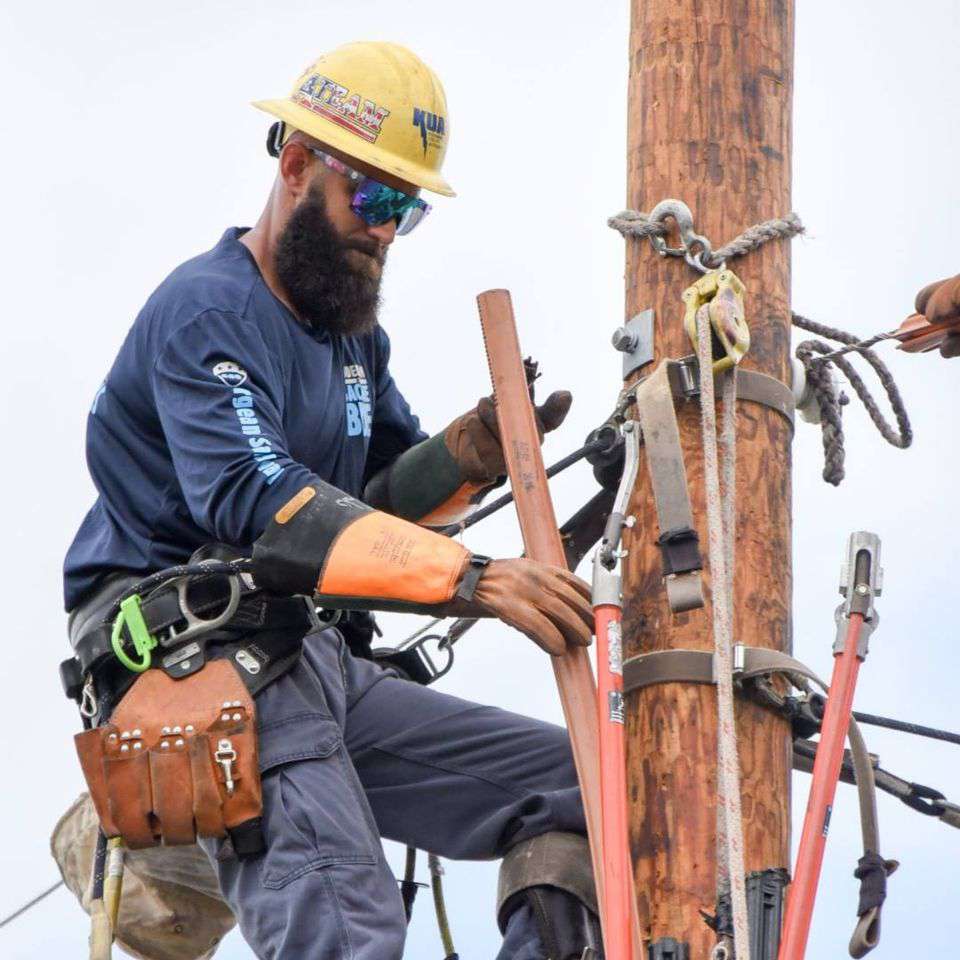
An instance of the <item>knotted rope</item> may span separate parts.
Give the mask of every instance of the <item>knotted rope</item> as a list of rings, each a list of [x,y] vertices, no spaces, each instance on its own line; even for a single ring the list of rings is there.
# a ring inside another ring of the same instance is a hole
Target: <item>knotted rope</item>
[[[726,260],[753,252],[771,240],[788,239],[803,233],[805,229],[798,214],[791,212],[784,217],[767,220],[749,227],[727,243],[713,251],[706,251],[701,257],[701,263],[710,268],[719,268]],[[651,220],[649,214],[627,209],[609,218],[607,224],[626,237],[666,239],[668,229],[664,222]]]
[[[863,340],[841,330],[820,324],[794,313],[791,321],[799,328],[845,345],[838,349],[818,340],[805,340],[796,347],[796,355],[803,366],[807,381],[819,409],[824,453],[823,479],[834,486],[839,485],[845,475],[845,453],[842,416],[842,408],[850,399],[836,388],[829,364],[834,363],[845,375],[883,438],[896,448],[905,449],[912,443],[913,435],[903,399],[889,369],[870,348],[891,337],[885,333]],[[692,214],[686,205],[677,200],[666,200],[657,205],[651,213],[627,209],[607,219],[608,225],[626,237],[648,238],[660,255],[683,255],[696,270],[716,269],[729,259],[755,251],[768,242],[792,238],[806,231],[799,216],[795,212],[755,224],[721,247],[713,251],[709,240],[694,231]],[[853,352],[860,353],[875,371],[887,396],[896,421],[896,428],[889,424],[863,380],[844,356]],[[668,217],[676,221],[683,246],[669,249],[666,245]]]

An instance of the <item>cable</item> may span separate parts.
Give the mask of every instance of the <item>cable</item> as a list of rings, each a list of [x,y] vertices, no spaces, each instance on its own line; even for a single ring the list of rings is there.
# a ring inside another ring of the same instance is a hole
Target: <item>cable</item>
[[[853,716],[860,723],[889,729],[905,733],[960,745],[960,734],[911,722],[863,712],[854,711]],[[817,693],[809,697],[809,706],[813,716],[813,720],[818,722],[822,718],[825,702],[825,698]],[[796,703],[796,707],[787,710],[802,709],[802,702],[793,698],[786,698],[785,703],[792,700]]]
[[[561,459],[546,469],[546,475],[548,479],[555,476],[564,470],[595,452],[604,450],[610,446],[609,438],[599,436]],[[449,536],[454,535],[472,526],[513,502],[514,496],[512,492],[508,492],[485,506],[477,510],[461,522],[444,527],[442,532]]]
[[[853,715],[859,722],[869,725],[882,727],[910,734],[952,743],[960,745],[960,734],[886,717],[858,712],[855,711]]]
[[[0,929],[29,910],[64,885],[64,880],[60,879],[59,881],[40,893],[28,902],[7,916],[0,920]]]

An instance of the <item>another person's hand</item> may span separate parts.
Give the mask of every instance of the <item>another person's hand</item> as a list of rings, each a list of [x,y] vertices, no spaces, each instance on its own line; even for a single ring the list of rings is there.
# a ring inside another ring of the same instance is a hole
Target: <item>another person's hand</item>
[[[458,616],[493,616],[520,631],[551,655],[561,656],[569,646],[589,646],[593,632],[594,616],[590,601],[590,588],[587,583],[565,569],[521,558],[491,561],[483,571],[470,601],[456,600],[449,611]]]
[[[483,397],[475,408],[452,422],[444,432],[444,441],[460,470],[463,479],[473,483],[484,484],[494,482],[507,473],[497,422],[495,404],[492,397]],[[572,394],[567,391],[558,391],[551,394],[544,403],[534,408],[537,427],[541,442],[545,434],[554,430],[562,424],[572,404]]]
[[[917,313],[922,314],[931,325],[947,323],[960,323],[960,275],[927,285],[917,295],[915,305]],[[948,358],[960,356],[960,333],[952,333],[946,337],[939,347],[941,355]]]

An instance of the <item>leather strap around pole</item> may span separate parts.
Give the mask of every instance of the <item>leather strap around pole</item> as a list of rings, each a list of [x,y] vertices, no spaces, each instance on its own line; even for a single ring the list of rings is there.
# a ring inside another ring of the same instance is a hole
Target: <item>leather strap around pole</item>
[[[713,652],[707,651],[676,649],[646,654],[626,659],[623,664],[623,684],[624,694],[656,684],[674,682],[705,684],[715,684],[714,663]]]
[[[794,426],[795,401],[792,390],[780,380],[766,374],[737,367],[737,400],[755,402],[776,411],[788,421],[792,430]]]
[[[648,653],[624,660],[623,668],[625,693],[660,683],[678,682],[708,684],[715,684],[714,654],[709,651],[677,649]],[[736,676],[741,679],[749,679],[774,673],[790,673],[805,677],[823,685],[817,676],[801,662],[781,652],[764,648],[742,647],[743,657],[742,669],[736,670]]]
[[[795,404],[793,392],[789,386],[776,378],[760,372],[737,367],[737,400],[756,403],[776,411],[788,421],[792,431],[794,426]],[[670,365],[670,383],[674,398],[678,400],[689,400],[699,396],[698,367],[694,355],[666,362]],[[720,385],[718,381],[716,393],[720,394]]]

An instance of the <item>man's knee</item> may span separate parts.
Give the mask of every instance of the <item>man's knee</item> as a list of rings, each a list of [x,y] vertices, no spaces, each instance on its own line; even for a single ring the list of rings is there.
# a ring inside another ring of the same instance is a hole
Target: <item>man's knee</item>
[[[318,866],[294,877],[281,885],[268,886],[263,881],[256,863],[239,865],[240,877],[229,867],[221,872],[245,940],[258,957],[295,957],[299,960],[330,960],[349,957],[355,960],[401,960],[406,934],[406,922],[396,885],[388,868],[382,861],[375,864],[337,863]]]
[[[502,932],[516,939],[538,940],[544,957],[579,960],[590,947],[597,958],[603,957],[595,886],[587,840],[579,834],[551,832],[524,841],[511,848],[501,864],[497,902],[497,918]],[[518,941],[511,949],[526,949]]]

